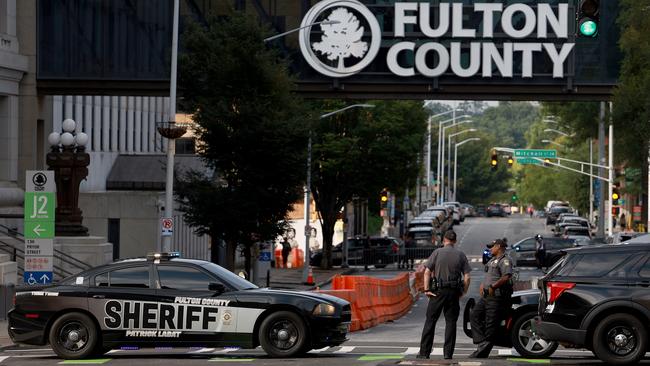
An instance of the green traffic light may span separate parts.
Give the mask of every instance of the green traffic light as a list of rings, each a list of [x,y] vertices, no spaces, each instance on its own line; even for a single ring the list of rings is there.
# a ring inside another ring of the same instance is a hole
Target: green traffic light
[[[598,27],[596,22],[592,20],[586,20],[580,24],[580,32],[583,36],[592,37],[596,35],[598,31]]]

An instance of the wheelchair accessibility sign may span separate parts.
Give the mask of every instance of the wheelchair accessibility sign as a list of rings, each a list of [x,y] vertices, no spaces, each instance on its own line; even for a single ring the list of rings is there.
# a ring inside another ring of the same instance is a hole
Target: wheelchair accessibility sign
[[[53,279],[53,272],[32,272],[24,271],[24,284],[29,285],[44,285],[51,284]]]

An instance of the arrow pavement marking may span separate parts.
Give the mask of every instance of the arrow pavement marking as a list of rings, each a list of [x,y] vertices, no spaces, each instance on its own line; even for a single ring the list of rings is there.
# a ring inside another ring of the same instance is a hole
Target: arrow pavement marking
[[[41,227],[39,223],[37,226],[33,228],[33,232],[38,236],[40,237],[41,236],[41,232],[45,232],[47,230],[45,229],[41,229]]]

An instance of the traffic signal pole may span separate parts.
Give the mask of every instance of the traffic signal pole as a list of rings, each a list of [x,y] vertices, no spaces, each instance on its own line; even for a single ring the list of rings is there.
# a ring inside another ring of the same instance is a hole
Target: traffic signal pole
[[[599,121],[598,140],[599,145],[598,152],[598,163],[602,166],[605,165],[605,122],[604,124],[605,116],[605,102],[601,102],[600,107]],[[605,235],[605,188],[604,184],[599,184],[600,196],[598,211],[599,215],[598,220],[598,227],[597,236],[602,237]],[[597,174],[601,177],[605,175],[605,168],[600,167]]]
[[[609,144],[608,142],[609,156],[608,158],[609,162],[609,174],[608,191],[609,207],[610,211],[608,215],[608,234],[611,236],[613,233],[613,194],[614,172],[614,134],[613,130],[612,109],[612,104],[610,101],[609,106],[610,113],[609,122]]]

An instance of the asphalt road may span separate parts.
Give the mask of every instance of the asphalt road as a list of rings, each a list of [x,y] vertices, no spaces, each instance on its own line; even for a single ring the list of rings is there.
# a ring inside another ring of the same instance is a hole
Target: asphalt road
[[[224,348],[115,350],[98,359],[71,362],[59,360],[49,348],[23,347],[3,350],[0,354],[0,365],[34,366],[66,364],[147,365],[202,365],[218,363],[283,366],[296,365],[314,366],[363,365],[402,365],[406,366],[455,364],[472,366],[487,365],[526,365],[533,363],[560,365],[604,365],[588,351],[559,348],[551,359],[539,360],[526,360],[519,358],[511,349],[495,348],[488,360],[474,360],[467,357],[474,349],[472,342],[462,331],[462,312],[466,299],[461,303],[461,317],[458,323],[458,338],[453,361],[442,360],[442,346],[444,327],[444,319],[439,321],[431,360],[416,360],[427,300],[421,297],[407,315],[393,322],[382,324],[370,329],[349,334],[350,340],[341,346],[312,351],[304,357],[293,359],[269,359],[260,348],[253,350],[229,349]],[[476,296],[479,284],[484,274],[480,257],[486,242],[506,236],[511,244],[521,239],[545,231],[543,220],[515,216],[507,218],[470,218],[456,228],[459,238],[458,247],[466,253],[472,262],[472,284],[469,296]],[[400,272],[390,266],[384,270],[371,270],[361,274],[389,278]],[[519,277],[525,279],[540,275],[536,270],[521,268]]]

